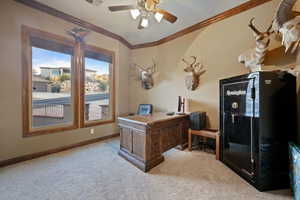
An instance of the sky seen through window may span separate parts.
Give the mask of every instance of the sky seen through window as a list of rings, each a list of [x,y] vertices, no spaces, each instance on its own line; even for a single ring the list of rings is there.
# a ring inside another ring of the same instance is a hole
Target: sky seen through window
[[[65,67],[70,68],[71,66],[71,55],[62,53],[60,52],[51,51],[35,47],[32,47],[32,66],[39,74],[40,70],[40,67],[54,67],[52,68],[61,67]],[[98,75],[105,74],[109,74],[109,63],[94,59],[89,58],[85,58],[85,63],[86,69],[95,70],[97,74]]]

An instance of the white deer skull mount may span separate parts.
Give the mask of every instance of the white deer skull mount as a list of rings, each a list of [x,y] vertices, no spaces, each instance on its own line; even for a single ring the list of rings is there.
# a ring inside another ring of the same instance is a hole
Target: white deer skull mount
[[[282,0],[278,8],[273,21],[273,30],[277,33],[281,34],[282,38],[282,43],[285,47],[285,51],[287,52],[290,48],[292,48],[291,52],[293,53],[298,49],[300,41],[300,16],[293,17],[295,16],[292,9],[297,1],[298,0]]]
[[[187,65],[184,69],[185,73],[186,72],[190,74],[186,76],[185,80],[185,84],[188,90],[194,91],[199,85],[200,80],[200,76],[206,72],[206,70],[202,69],[205,67],[199,62],[197,62],[197,57],[195,56],[191,56],[191,59],[192,57],[194,61],[191,63],[187,62],[183,57],[182,61]]]
[[[140,66],[136,64],[134,64],[134,67],[139,70],[138,71],[139,80],[141,81],[142,88],[147,89],[147,90],[152,88],[154,85],[153,74],[156,73],[157,69],[156,68],[156,64],[154,60],[153,61],[153,65],[149,67],[145,68]]]

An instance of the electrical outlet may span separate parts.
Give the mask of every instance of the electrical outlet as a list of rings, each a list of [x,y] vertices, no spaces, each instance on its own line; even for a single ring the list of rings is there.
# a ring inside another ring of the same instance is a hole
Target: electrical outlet
[[[94,129],[92,129],[94,128],[90,129],[90,134],[94,134]]]

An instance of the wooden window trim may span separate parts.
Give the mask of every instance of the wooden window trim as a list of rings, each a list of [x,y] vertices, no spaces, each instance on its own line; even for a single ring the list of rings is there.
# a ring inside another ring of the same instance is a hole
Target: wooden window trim
[[[47,32],[24,25],[21,27],[22,67],[22,97],[23,137],[28,137],[55,133],[87,127],[115,123],[116,119],[116,84],[115,75],[116,71],[115,52],[94,46],[81,44],[62,36]],[[73,123],[69,125],[70,124],[55,125],[43,128],[31,128],[31,95],[32,90],[31,86],[32,66],[32,48],[30,42],[30,37],[36,37],[47,40],[56,42],[60,44],[66,45],[74,48],[74,68],[72,96],[73,106]],[[84,86],[85,77],[84,70],[84,50],[88,50],[101,53],[112,57],[111,69],[110,70],[112,74],[111,77],[112,88],[110,92],[112,118],[108,120],[104,120],[85,122],[84,115],[84,93],[85,95]]]
[[[115,90],[116,86],[115,75],[115,67],[116,69],[115,62],[115,52],[111,51],[105,49],[90,45],[84,45],[83,50],[91,51],[103,54],[112,57],[112,62],[110,65],[110,72],[112,73],[111,77],[112,79],[110,82],[112,85],[110,92],[110,99],[111,97],[110,103],[112,103],[111,108],[111,112],[112,118],[108,120],[99,120],[91,121],[89,122],[85,121],[85,99],[84,101],[85,96],[85,92],[84,88],[85,84],[85,73],[84,56],[83,59],[83,65],[81,73],[81,91],[80,100],[81,104],[80,109],[81,116],[80,117],[80,122],[81,127],[89,127],[106,124],[115,123],[116,115],[115,110],[116,100],[115,102],[116,97],[116,93]]]
[[[30,27],[24,25],[21,27],[22,57],[22,89],[23,123],[23,137],[33,136],[65,131],[74,129],[78,128],[78,104],[79,104],[77,96],[79,95],[78,90],[78,77],[73,77],[74,86],[72,88],[72,92],[73,112],[74,114],[73,119],[73,123],[71,124],[54,125],[50,127],[40,128],[32,128],[31,125],[31,101],[32,89],[31,85],[32,83],[31,79],[32,73],[32,48],[30,42],[30,37],[38,37],[47,40],[56,42],[68,46],[75,47],[75,42],[64,37],[54,34],[46,32]],[[76,62],[76,59],[74,59],[74,76],[78,76],[78,70],[79,66]]]

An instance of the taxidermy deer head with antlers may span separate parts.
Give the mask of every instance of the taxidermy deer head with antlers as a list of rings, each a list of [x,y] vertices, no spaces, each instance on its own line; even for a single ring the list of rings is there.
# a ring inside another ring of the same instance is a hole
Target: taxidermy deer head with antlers
[[[197,57],[195,56],[191,56],[192,59],[193,57],[193,62],[190,63],[183,58],[182,61],[187,65],[184,69],[185,72],[190,73],[190,75],[186,76],[185,80],[185,84],[187,88],[187,89],[192,91],[196,89],[199,86],[200,76],[206,72],[206,70],[202,69],[205,67],[199,62],[197,62]]]
[[[142,88],[147,89],[151,89],[154,85],[153,74],[156,73],[157,69],[156,68],[156,64],[154,60],[153,61],[153,65],[149,67],[142,67],[136,64],[134,64],[134,68],[138,70],[138,72],[139,80],[140,80],[142,84]]]
[[[272,27],[272,23],[268,28],[267,31],[263,32],[259,31],[255,26],[253,23],[254,19],[253,17],[250,21],[249,25],[248,25],[253,32],[255,38],[256,44],[256,45],[255,49],[248,50],[248,51],[244,53],[239,56],[239,62],[245,64],[246,67],[252,72],[256,71],[260,71],[266,56],[270,42],[270,35],[274,32],[271,32]]]

